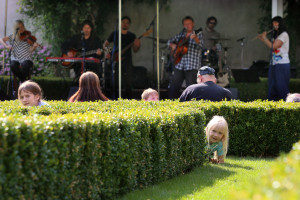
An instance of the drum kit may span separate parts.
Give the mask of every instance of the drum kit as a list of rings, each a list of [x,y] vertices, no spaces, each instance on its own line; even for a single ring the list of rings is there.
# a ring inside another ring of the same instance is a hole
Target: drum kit
[[[228,49],[233,47],[231,47],[226,45],[227,41],[231,39],[223,37],[225,38],[211,38],[209,39],[215,41],[216,47],[217,48],[211,49],[205,49],[205,48],[202,50],[201,59],[202,66],[209,66],[213,68],[217,69],[218,73],[217,77],[222,79],[223,74],[225,74],[227,79],[226,84],[231,75],[231,71],[229,66],[228,65]],[[172,59],[170,55],[170,50],[166,44],[169,40],[165,39],[159,39],[159,43],[164,44],[161,48],[160,46],[160,52],[161,72],[160,70],[161,83],[163,84],[167,82],[171,82],[173,74],[174,65],[172,61]],[[147,37],[147,38],[156,40],[156,38],[152,37]]]

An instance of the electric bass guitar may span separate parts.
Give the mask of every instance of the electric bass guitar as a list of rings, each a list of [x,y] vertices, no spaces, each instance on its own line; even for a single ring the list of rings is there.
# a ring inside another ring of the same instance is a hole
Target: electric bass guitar
[[[122,61],[124,58],[122,56],[123,54],[124,56],[124,53],[134,45],[134,42],[133,42],[129,44],[121,50],[121,57]],[[137,38],[140,39],[143,37],[146,37],[147,36],[154,31],[151,29],[148,30],[142,34],[142,35]],[[114,53],[114,61],[118,62],[119,60],[119,53],[118,51]]]
[[[172,55],[174,59],[174,63],[175,65],[179,63],[184,55],[188,52],[188,42],[190,39],[190,37],[186,37],[188,38],[183,38],[178,41],[176,48],[174,51],[171,51],[171,55]],[[195,33],[197,36],[201,34],[202,30],[202,28],[199,28],[199,29],[195,31]]]

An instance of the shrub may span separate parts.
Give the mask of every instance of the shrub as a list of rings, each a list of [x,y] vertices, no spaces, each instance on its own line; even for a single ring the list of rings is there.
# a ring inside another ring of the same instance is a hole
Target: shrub
[[[162,181],[190,170],[196,166],[200,166],[204,161],[204,127],[205,117],[202,111],[189,108],[183,110],[179,107],[174,109],[173,104],[137,101],[102,102],[87,103],[49,102],[51,107],[29,107],[25,108],[19,107],[17,101],[9,101],[0,103],[0,187],[0,199],[113,199],[118,195],[123,194],[135,188],[139,188]]]
[[[277,160],[266,173],[258,177],[253,181],[252,180],[243,185],[241,190],[237,192],[238,191],[231,192],[230,199],[240,199],[244,200],[251,199],[263,199],[267,200],[282,199],[288,199],[290,200],[295,199],[300,199],[300,162],[300,141],[293,146],[293,150],[287,155],[283,155],[279,158]]]

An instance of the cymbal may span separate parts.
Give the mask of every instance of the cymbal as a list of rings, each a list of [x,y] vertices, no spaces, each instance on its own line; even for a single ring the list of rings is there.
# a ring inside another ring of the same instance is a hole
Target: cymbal
[[[161,39],[160,37],[159,42],[160,43],[166,43],[169,41],[166,39]],[[148,36],[148,37],[145,38],[156,40],[155,41],[158,39],[155,37]]]
[[[208,40],[231,40],[228,38],[211,38]]]

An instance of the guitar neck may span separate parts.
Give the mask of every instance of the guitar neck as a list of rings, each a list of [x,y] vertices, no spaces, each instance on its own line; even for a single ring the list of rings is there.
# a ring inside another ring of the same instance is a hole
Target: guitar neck
[[[88,56],[96,53],[97,52],[97,48],[96,50],[92,50],[88,51],[85,52],[85,56]],[[79,57],[82,57],[83,55],[83,53],[81,53],[80,52]],[[101,49],[100,49],[101,51],[103,50]]]
[[[130,48],[133,46],[134,42],[131,43],[124,48],[122,49],[121,54],[122,55]],[[140,39],[145,35],[142,35],[137,38]]]
[[[180,47],[184,45],[185,43],[189,41],[190,37],[190,36],[186,38],[178,45]],[[201,27],[200,29],[196,30],[195,31],[194,33],[198,36],[202,31]]]

